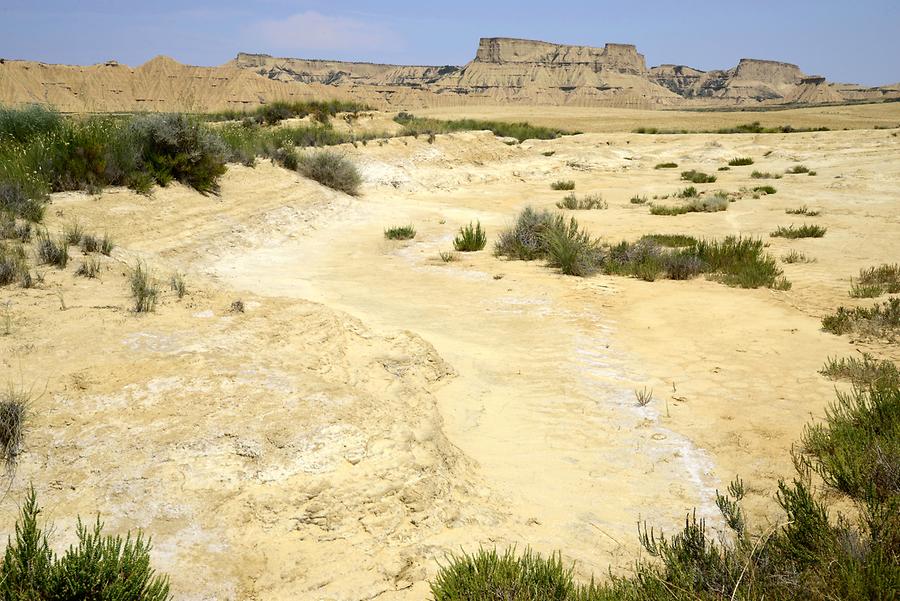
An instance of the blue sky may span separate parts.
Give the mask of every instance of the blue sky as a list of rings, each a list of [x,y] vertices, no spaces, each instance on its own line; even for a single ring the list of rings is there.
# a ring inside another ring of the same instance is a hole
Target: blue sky
[[[139,2],[104,0],[0,0],[0,57],[83,64],[115,59],[134,66],[163,53],[189,64],[216,65],[231,59],[238,51],[269,53],[273,55],[411,64],[462,65],[473,58],[479,37],[501,36],[530,38],[563,43],[601,45],[606,42],[635,43],[651,65],[663,63],[685,64],[704,70],[733,67],[742,56],[797,63],[808,74],[821,74],[833,81],[857,82],[872,85],[900,82],[900,0],[817,1],[723,0],[712,1],[666,0],[569,1],[563,0],[489,2],[485,0],[408,1],[226,0],[155,0]]]

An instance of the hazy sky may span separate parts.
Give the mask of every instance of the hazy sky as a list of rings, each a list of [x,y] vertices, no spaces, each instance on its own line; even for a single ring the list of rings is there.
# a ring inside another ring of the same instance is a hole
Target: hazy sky
[[[665,63],[685,64],[704,70],[733,67],[742,56],[797,63],[807,74],[821,74],[832,80],[873,85],[900,82],[900,0],[777,0],[646,1],[636,0],[596,1],[545,0],[540,2],[468,0],[427,1],[297,0],[152,0],[139,2],[104,0],[0,0],[0,57],[86,65],[111,59],[136,66],[161,53],[188,64],[215,65],[231,60],[238,51],[269,53],[274,55],[409,64],[462,65],[473,58],[479,37],[521,37],[555,42],[601,46],[606,42],[634,43],[646,57],[649,66]]]

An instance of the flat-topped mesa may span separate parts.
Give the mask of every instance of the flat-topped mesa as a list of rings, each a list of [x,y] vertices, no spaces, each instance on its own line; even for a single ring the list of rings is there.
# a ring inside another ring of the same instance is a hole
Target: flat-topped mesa
[[[734,77],[741,79],[752,80],[775,84],[799,84],[805,75],[796,64],[766,60],[742,58],[734,70]]]
[[[555,66],[589,65],[596,70],[607,69],[629,73],[642,74],[647,71],[644,56],[638,53],[634,45],[607,43],[603,48],[557,44],[539,41],[510,38],[481,38],[474,62],[499,64],[512,63],[528,63]]]

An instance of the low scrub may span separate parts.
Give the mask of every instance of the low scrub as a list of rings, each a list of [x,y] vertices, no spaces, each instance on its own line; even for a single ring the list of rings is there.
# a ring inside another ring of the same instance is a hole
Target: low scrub
[[[751,173],[750,177],[754,179],[781,179],[782,175],[780,174],[776,174],[769,172],[762,172],[755,170]]]
[[[689,186],[684,188],[675,195],[680,198],[694,198],[699,196],[698,190],[693,186]]]
[[[706,173],[694,170],[690,170],[681,172],[681,179],[687,181],[697,184],[710,183],[714,183],[717,179],[716,175],[706,174]]]
[[[500,233],[495,246],[495,255],[517,260],[546,259],[549,266],[559,268],[562,273],[567,275],[584,276],[596,271],[602,258],[600,243],[580,227],[574,218],[567,220],[561,215],[544,211],[538,212],[528,206],[518,216],[514,225]]]
[[[0,286],[4,286],[12,283],[19,282],[25,283],[30,281],[30,275],[25,250],[23,246],[20,242],[12,242],[0,241]]]
[[[790,252],[782,256],[782,261],[789,264],[806,263],[812,263],[816,261],[816,259],[807,255],[800,251],[795,250],[791,250]]]
[[[31,402],[30,392],[9,385],[5,391],[0,392],[0,457],[8,474],[13,470],[24,440],[26,423]]]
[[[94,257],[86,257],[79,266],[75,273],[75,275],[91,279],[97,278],[101,271],[101,265],[99,260]]]
[[[568,191],[574,190],[575,186],[575,182],[571,180],[560,180],[555,182],[551,183],[551,189],[555,190]]]
[[[431,135],[465,131],[478,131],[489,130],[496,136],[515,138],[520,142],[530,139],[553,139],[574,133],[558,129],[535,126],[525,122],[518,122],[514,123],[495,121],[486,121],[470,119],[452,120],[441,120],[416,117],[407,113],[400,113],[393,119],[404,127],[400,135],[412,135],[417,136],[421,134]]]
[[[411,225],[407,225],[405,226],[396,226],[388,228],[384,230],[384,238],[391,240],[409,240],[414,238],[416,234],[415,228]]]
[[[736,157],[728,160],[728,165],[732,167],[739,166],[746,166],[751,165],[755,162],[751,157]]]
[[[820,238],[824,236],[828,228],[816,225],[806,224],[796,228],[793,224],[787,227],[781,226],[769,234],[772,237],[778,237],[791,239],[808,238]]]
[[[143,262],[138,262],[131,272],[130,277],[130,286],[134,304],[133,308],[136,313],[142,313],[154,311],[158,296],[158,283]]]
[[[655,165],[654,169],[670,169],[677,168],[679,164],[672,162],[662,162],[664,163],[659,163]]]
[[[814,171],[812,171],[807,167],[801,164],[799,164],[787,169],[785,173],[790,174],[805,174],[814,175],[817,173]]]
[[[342,154],[333,151],[321,150],[299,157],[297,169],[304,176],[325,186],[345,193],[354,196],[359,194],[359,189],[362,182],[362,178],[354,163]]]
[[[287,102],[278,101],[261,106],[249,111],[225,111],[206,114],[202,117],[208,121],[222,121],[235,120],[253,124],[274,125],[284,120],[294,118],[303,118],[311,115],[315,121],[325,124],[329,122],[329,118],[341,113],[357,114],[362,111],[369,110],[366,105],[350,101],[330,100],[324,101]]]
[[[716,212],[728,210],[729,200],[726,196],[720,194],[707,197],[692,197],[690,201],[681,205],[669,205],[651,204],[649,212],[653,215],[666,215],[670,216],[690,213],[707,212]]]
[[[671,248],[678,248],[694,246],[698,243],[698,239],[692,236],[681,234],[650,234],[642,236],[642,240],[648,240],[660,246]]]
[[[68,252],[68,244],[65,237],[58,239],[52,238],[46,230],[38,232],[36,253],[41,263],[53,265],[59,268],[65,268],[68,262],[69,257]]]
[[[76,531],[78,542],[68,548],[60,558],[52,551],[47,537],[38,524],[40,510],[33,487],[21,508],[19,517],[15,524],[15,534],[8,542],[0,567],[0,598],[41,601],[54,599],[79,600],[165,601],[170,600],[168,578],[155,573],[150,564],[151,543],[139,532],[134,537],[129,533],[125,538],[103,535],[103,525],[98,519],[91,528],[78,520]]]
[[[819,373],[833,380],[839,380],[848,381],[857,386],[861,387],[870,386],[874,384],[900,386],[900,371],[894,363],[884,360],[879,360],[867,353],[862,353],[861,357],[837,358],[829,358]]]
[[[608,208],[608,203],[604,200],[600,194],[589,194],[579,198],[574,194],[568,194],[563,200],[556,203],[557,208],[571,210],[598,210]]]
[[[861,269],[857,280],[851,283],[851,289],[850,296],[858,298],[871,298],[886,294],[900,293],[900,264],[881,264],[883,265]]]
[[[853,308],[839,307],[834,314],[824,317],[821,324],[825,330],[837,335],[850,334],[866,337],[879,338],[894,340],[900,332],[900,297],[890,297],[885,302],[869,307],[859,307]]]
[[[645,204],[648,202],[648,197],[645,195],[635,195],[630,198],[629,202],[636,205]]]
[[[810,209],[807,205],[803,205],[799,207],[792,209],[786,209],[785,212],[786,214],[799,215],[803,215],[812,217],[820,215],[820,211],[818,210]]]
[[[757,186],[752,189],[752,191],[758,194],[767,195],[775,194],[778,191],[773,186],[767,185],[762,186]]]
[[[486,234],[479,221],[473,227],[472,223],[460,228],[459,233],[454,240],[454,250],[461,252],[473,252],[483,250],[486,244]]]

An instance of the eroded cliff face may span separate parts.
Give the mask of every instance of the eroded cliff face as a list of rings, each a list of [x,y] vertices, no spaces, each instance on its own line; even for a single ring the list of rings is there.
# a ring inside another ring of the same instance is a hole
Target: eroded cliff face
[[[86,67],[0,60],[0,103],[12,105],[34,102],[50,104],[67,111],[161,110],[178,111],[205,111],[241,107],[249,108],[272,101],[330,97],[353,99],[378,108],[409,108],[471,104],[523,103],[530,104],[630,107],[635,108],[735,106],[830,103],[900,98],[898,86],[874,88],[829,83],[819,76],[804,74],[796,64],[744,58],[732,69],[703,71],[688,66],[667,64],[650,68],[634,45],[609,43],[601,47],[568,45],[512,38],[482,38],[473,60],[464,66],[416,66],[275,57],[263,54],[241,54],[221,67],[190,67],[167,58],[157,58],[136,69],[113,62]]]

